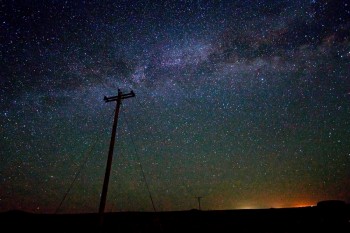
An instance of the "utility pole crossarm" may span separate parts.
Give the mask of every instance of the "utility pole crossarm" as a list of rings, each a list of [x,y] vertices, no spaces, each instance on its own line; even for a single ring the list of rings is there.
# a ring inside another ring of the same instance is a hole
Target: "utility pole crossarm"
[[[116,96],[108,97],[104,96],[104,100],[106,103],[109,102],[116,101],[118,100],[118,96],[120,95]],[[125,99],[133,97],[135,97],[135,93],[132,91],[129,93],[125,94],[121,94],[121,99]],[[118,94],[120,91],[121,90],[118,90]]]

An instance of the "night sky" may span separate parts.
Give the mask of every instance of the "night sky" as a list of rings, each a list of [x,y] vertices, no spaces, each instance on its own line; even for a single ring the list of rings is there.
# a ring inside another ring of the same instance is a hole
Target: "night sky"
[[[115,103],[104,103],[103,96],[115,96],[119,87],[124,94],[134,90],[136,97],[123,100],[118,125],[117,136],[107,200],[106,211],[153,211],[146,180],[157,211],[184,210],[198,208],[197,196],[201,196],[202,210],[285,207],[316,205],[318,201],[332,199],[350,201],[350,5],[346,0],[281,1],[263,0],[202,1],[66,1],[55,0],[35,1],[6,1],[1,1],[0,24],[0,211],[15,209],[39,213],[89,213],[98,211],[109,146]]]

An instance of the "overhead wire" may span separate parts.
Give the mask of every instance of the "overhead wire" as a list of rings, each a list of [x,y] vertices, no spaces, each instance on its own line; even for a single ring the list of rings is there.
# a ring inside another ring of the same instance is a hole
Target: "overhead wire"
[[[92,152],[97,143],[97,140],[95,144],[91,147],[89,152],[87,153],[86,154],[85,158],[83,162],[80,166],[79,170],[76,172],[72,182],[70,184],[62,199],[60,203],[56,209],[55,214],[57,214],[62,205],[66,198],[69,193],[73,187],[74,184],[78,177],[82,171],[88,160],[89,159]]]
[[[136,155],[137,162],[139,166],[141,174],[146,186],[146,188],[148,192],[152,205],[154,212],[157,212],[153,199],[149,186],[148,182],[146,178],[144,170],[141,162],[140,157],[136,148],[136,145],[133,137],[131,133],[129,134],[131,139],[131,140],[135,153],[135,157]],[[130,131],[129,122],[128,124],[127,116],[126,118],[124,111],[123,113],[125,120],[127,129]]]
[[[188,196],[194,196],[190,190],[189,189],[187,185],[185,184],[183,179],[181,179],[181,181],[184,188],[185,186],[185,190]],[[138,104],[143,111],[147,111],[144,108],[143,104],[142,104],[138,98],[135,98]],[[152,133],[146,135],[150,135],[153,139],[154,141],[158,141],[157,140]],[[161,154],[165,154],[163,149],[161,146]],[[142,123],[142,125],[146,125],[143,121]],[[190,103],[187,99],[186,102],[190,104]],[[140,120],[142,121],[144,120]]]
[[[63,203],[67,197],[76,181],[79,176],[87,163],[90,157],[98,142],[98,138],[101,136],[98,134],[96,134],[96,138],[95,138],[94,142],[90,148],[90,150],[87,149],[87,154],[86,152],[85,157],[82,164],[79,166],[79,170],[75,173],[74,177],[67,190],[64,194],[63,197],[60,202],[54,213],[55,214],[57,214],[61,207],[62,207]],[[115,111],[116,110],[114,110],[111,116],[111,117],[114,115]]]

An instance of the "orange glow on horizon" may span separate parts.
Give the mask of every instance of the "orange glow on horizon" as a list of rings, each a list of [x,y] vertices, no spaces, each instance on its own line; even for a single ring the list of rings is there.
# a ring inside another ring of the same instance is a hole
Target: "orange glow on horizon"
[[[314,204],[306,203],[299,203],[293,206],[294,207],[298,207],[296,208],[305,207],[309,207],[314,206]]]
[[[318,204],[313,201],[309,200],[295,200],[283,202],[284,201],[277,200],[279,201],[273,201],[264,203],[262,202],[258,202],[250,201],[252,202],[246,201],[247,202],[238,203],[227,209],[271,209],[290,208],[297,208],[308,207],[312,207],[317,205]]]
[[[272,203],[271,208],[293,208],[308,207],[315,206],[315,204],[310,202],[296,202],[298,203],[282,204],[273,204]]]

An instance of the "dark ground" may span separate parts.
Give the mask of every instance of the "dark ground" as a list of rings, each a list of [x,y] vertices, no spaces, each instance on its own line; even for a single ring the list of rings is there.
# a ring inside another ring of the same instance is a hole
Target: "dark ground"
[[[169,212],[130,212],[108,213],[104,215],[104,225],[103,232],[176,232],[267,232],[285,233],[290,232],[350,232],[350,205],[346,205],[342,207],[311,207],[276,209],[240,210],[210,211],[200,211],[196,210]],[[2,232],[102,232],[98,225],[99,219],[98,214],[34,214],[16,211],[9,211],[11,212],[0,213],[0,224]]]

